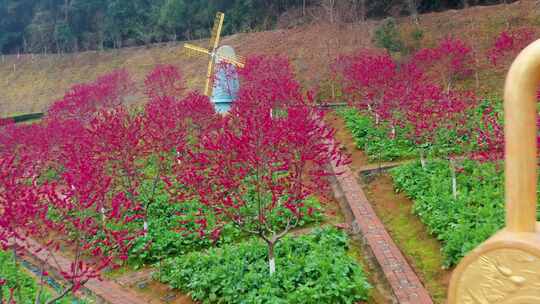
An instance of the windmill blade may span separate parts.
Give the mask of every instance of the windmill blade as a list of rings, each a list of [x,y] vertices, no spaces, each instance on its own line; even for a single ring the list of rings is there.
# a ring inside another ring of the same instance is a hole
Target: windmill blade
[[[213,52],[215,51],[219,44],[220,37],[222,29],[224,18],[224,13],[220,12],[218,12],[215,17],[209,46],[209,49]]]
[[[245,58],[241,56],[235,55],[237,56],[225,56],[217,54],[216,53],[216,57],[218,57],[218,59],[228,63],[236,66],[242,68],[245,66]]]
[[[210,51],[206,49],[195,45],[185,43],[184,46],[185,53],[189,56],[205,57],[209,55],[211,55],[211,53]]]
[[[207,73],[207,77],[205,87],[204,94],[209,97],[211,98],[212,97],[213,81],[213,75],[214,61],[212,58],[209,62]]]

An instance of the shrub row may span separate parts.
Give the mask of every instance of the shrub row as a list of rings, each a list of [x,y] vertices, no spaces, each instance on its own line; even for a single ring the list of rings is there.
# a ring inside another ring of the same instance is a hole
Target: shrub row
[[[347,128],[351,133],[358,148],[366,153],[370,161],[388,161],[419,157],[418,152],[418,146],[404,135],[405,130],[399,129],[395,129],[394,135],[388,123],[383,122],[375,123],[374,119],[358,110],[353,108],[348,108],[339,111],[338,113],[344,120]],[[440,129],[437,133],[437,138],[431,143],[424,145],[423,149],[428,155],[437,156],[442,156],[452,154],[462,154],[466,148],[460,145],[453,145],[459,136],[450,130],[444,129]]]
[[[418,162],[408,164],[392,169],[391,171],[397,191],[402,191],[414,201],[413,212],[418,215],[428,228],[430,232],[442,242],[442,249],[446,266],[456,265],[466,254],[491,236],[504,225],[504,189],[503,174],[499,164],[489,163],[480,163],[475,161],[467,160],[462,163],[462,170],[457,176],[458,194],[455,199],[452,192],[451,171],[448,161],[430,161],[424,170]]]

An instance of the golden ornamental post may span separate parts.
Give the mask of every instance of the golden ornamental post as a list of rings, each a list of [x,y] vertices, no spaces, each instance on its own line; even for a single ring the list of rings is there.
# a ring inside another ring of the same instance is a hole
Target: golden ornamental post
[[[508,73],[505,85],[504,107],[505,121],[505,171],[506,227],[468,254],[454,271],[450,284],[448,300],[449,304],[478,304],[505,303],[525,304],[540,303],[540,224],[536,222],[537,153],[536,140],[537,90],[540,84],[540,40],[537,40],[522,51],[515,60]]]

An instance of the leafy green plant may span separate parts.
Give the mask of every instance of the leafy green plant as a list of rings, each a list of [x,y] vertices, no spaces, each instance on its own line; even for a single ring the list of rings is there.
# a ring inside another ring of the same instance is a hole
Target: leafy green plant
[[[381,122],[377,125],[371,117],[353,108],[346,108],[337,112],[345,121],[346,126],[355,140],[358,149],[363,150],[367,155],[370,161],[390,161],[400,159],[414,158],[419,157],[417,146],[415,143],[405,136],[406,130],[396,130],[392,139],[392,129],[387,123]],[[428,151],[427,156],[432,156],[441,157],[454,154],[461,154],[469,148],[465,145],[456,145],[457,140],[460,135],[453,129],[440,128],[436,133],[436,140],[432,143],[426,143],[423,147],[424,151]]]
[[[424,36],[424,32],[421,27],[416,27],[410,34],[410,35],[412,42],[412,47],[413,49],[411,51],[415,50],[420,48],[422,40],[423,40]]]
[[[149,192],[154,191],[151,181],[146,181],[140,188],[140,198],[143,202],[151,197],[155,200],[148,208],[148,234],[138,239],[130,254],[130,263],[137,268],[143,265],[154,263],[163,259],[186,254],[195,251],[205,249],[214,245],[219,246],[232,243],[246,237],[241,231],[231,224],[225,225],[219,239],[215,241],[193,233],[195,229],[197,214],[203,209],[207,207],[195,200],[188,200],[181,203],[171,203],[170,195],[164,190],[164,185],[159,183],[155,194],[150,196]],[[322,221],[323,217],[319,200],[314,197],[308,197],[304,202],[306,209],[310,208],[315,211],[301,219],[298,225],[303,226]],[[207,230],[212,230],[216,222],[214,218],[208,216],[207,221],[208,226]],[[286,222],[285,216],[277,215],[276,221]]]
[[[227,245],[220,248],[212,248],[204,252],[194,252],[184,256],[168,260],[162,268],[160,277],[162,281],[189,293],[194,299],[203,303],[355,303],[361,300],[366,300],[371,287],[367,281],[362,269],[353,258],[347,255],[348,239],[345,233],[334,228],[317,229],[311,234],[298,237],[285,237],[276,247],[277,272],[270,276],[267,267],[267,252],[265,244],[258,240],[252,240],[234,245]]]
[[[363,115],[357,110],[353,108],[347,108],[337,112],[343,117],[347,128],[351,133],[356,142],[356,146],[365,152],[371,161],[388,161],[398,159],[414,157],[416,156],[415,148],[413,143],[407,139],[398,131],[394,139],[390,139],[391,129],[380,122],[379,127],[374,127],[375,123],[371,117],[367,115]]]
[[[414,201],[413,210],[427,226],[430,232],[442,242],[446,266],[451,266],[456,264],[471,250],[491,236],[504,225],[504,202],[503,175],[500,169],[500,164],[484,163],[467,160],[462,163],[462,170],[457,176],[457,180],[459,192],[455,199],[452,193],[451,176],[451,170],[447,161],[431,161],[424,171],[418,162],[408,164],[392,169],[391,171],[397,191],[402,191]]]
[[[19,265],[15,261],[11,252],[0,250],[0,303],[5,303],[1,301],[4,300],[7,304],[9,299],[11,299],[11,289],[13,293],[13,300],[17,303],[34,303],[40,287],[34,278]],[[39,303],[44,303],[52,297],[50,292],[46,290],[45,292],[40,293],[40,299]],[[59,301],[59,304],[76,303],[84,303],[80,301],[74,301],[74,297],[68,297]]]

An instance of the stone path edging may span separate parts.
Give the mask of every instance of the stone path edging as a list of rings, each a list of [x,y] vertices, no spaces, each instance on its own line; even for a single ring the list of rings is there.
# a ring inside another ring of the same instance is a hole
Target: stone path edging
[[[398,303],[403,304],[432,304],[433,302],[429,294],[385,228],[382,222],[375,213],[364,192],[358,183],[353,172],[348,165],[344,165],[336,166],[336,162],[332,161],[330,166],[334,173],[339,173],[336,177],[337,183],[345,200],[349,206],[353,215],[353,231],[361,234],[383,272],[387,280]]]
[[[115,304],[146,304],[149,303],[132,292],[126,289],[114,282],[106,280],[100,281],[96,279],[90,279],[82,288],[103,302]],[[71,263],[70,260],[58,253],[49,251],[45,249],[38,252],[36,252],[40,247],[37,242],[31,239],[27,239],[24,241],[17,240],[17,245],[25,249],[26,253],[41,263],[46,263],[49,272],[53,272],[59,274],[61,270],[69,271]],[[52,260],[56,261],[53,263],[50,261]]]

